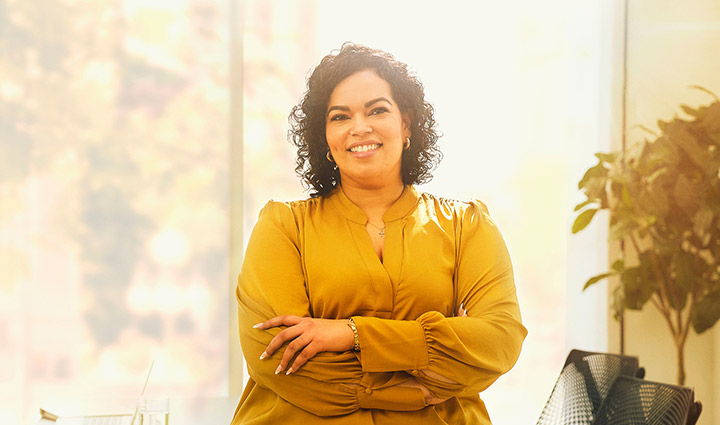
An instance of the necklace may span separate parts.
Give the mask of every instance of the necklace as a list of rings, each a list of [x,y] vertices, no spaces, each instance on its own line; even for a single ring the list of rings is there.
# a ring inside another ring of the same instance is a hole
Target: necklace
[[[368,224],[378,230],[377,234],[380,238],[384,238],[386,226],[380,227],[379,227],[368,221],[367,224]]]

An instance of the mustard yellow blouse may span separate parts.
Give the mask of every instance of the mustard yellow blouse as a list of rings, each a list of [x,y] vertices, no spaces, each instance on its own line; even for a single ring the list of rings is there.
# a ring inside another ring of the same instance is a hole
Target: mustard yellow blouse
[[[481,201],[459,202],[421,193],[409,185],[384,216],[386,230],[383,262],[377,257],[365,228],[366,215],[339,189],[324,197],[286,203],[270,202],[263,208],[249,241],[236,292],[239,308],[239,335],[250,378],[231,424],[330,424],[335,425],[396,424],[491,424],[485,406],[478,394],[515,365],[526,331],[521,322],[510,259],[502,237]],[[284,347],[263,361],[258,358],[279,328],[261,330],[252,328],[253,324],[284,314],[332,319],[355,318],[361,351],[319,353],[293,375],[274,374]],[[421,390],[394,386],[412,375],[438,397],[450,399],[435,406],[425,405]],[[421,370],[431,370],[453,381],[452,385],[426,376]],[[468,317],[453,317],[460,303],[467,309]]]

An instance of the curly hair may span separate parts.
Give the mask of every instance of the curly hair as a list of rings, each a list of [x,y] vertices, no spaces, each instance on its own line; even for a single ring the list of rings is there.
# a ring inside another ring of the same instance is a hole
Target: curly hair
[[[326,195],[340,184],[340,174],[335,164],[327,160],[326,155],[329,149],[325,133],[327,105],[334,89],[340,82],[357,72],[372,69],[389,84],[394,99],[403,113],[409,113],[411,120],[411,144],[409,149],[403,151],[401,163],[402,182],[407,185],[425,183],[432,179],[431,172],[443,157],[436,145],[438,137],[433,108],[424,98],[424,87],[415,74],[409,72],[407,66],[386,52],[347,42],[339,50],[324,57],[308,78],[306,91],[300,103],[293,107],[289,116],[290,127],[288,140],[297,147],[296,171],[306,187],[311,190],[310,197]]]

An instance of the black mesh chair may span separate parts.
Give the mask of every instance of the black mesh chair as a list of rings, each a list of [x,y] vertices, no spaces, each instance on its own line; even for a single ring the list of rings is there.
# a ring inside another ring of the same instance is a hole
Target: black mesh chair
[[[691,388],[650,381],[626,376],[619,376],[614,382],[596,415],[593,425],[695,425],[702,410],[702,403],[694,401],[694,390]]]
[[[616,378],[621,375],[634,376],[640,371],[637,357],[616,354],[589,352],[578,350],[572,350],[568,356],[565,365],[539,418],[537,425],[587,425],[592,424],[594,417]]]

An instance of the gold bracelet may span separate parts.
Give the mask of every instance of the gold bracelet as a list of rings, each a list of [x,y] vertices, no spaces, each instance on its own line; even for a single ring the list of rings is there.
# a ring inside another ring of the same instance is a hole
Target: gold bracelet
[[[354,345],[353,350],[356,351],[360,351],[360,347],[358,333],[356,325],[353,319],[354,318],[349,318],[348,321],[348,326],[350,327],[354,334]]]

